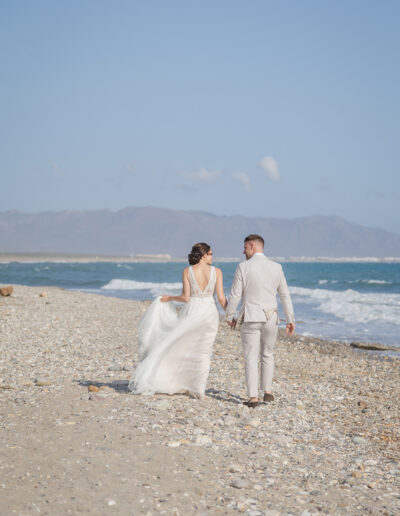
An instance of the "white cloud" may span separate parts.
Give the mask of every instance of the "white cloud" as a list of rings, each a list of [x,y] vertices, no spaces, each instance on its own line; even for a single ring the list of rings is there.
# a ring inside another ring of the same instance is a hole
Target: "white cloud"
[[[270,180],[274,181],[278,181],[280,178],[280,174],[279,170],[278,165],[275,159],[269,156],[266,156],[261,159],[259,164],[260,166],[264,171],[266,175]]]
[[[222,171],[217,170],[215,171],[210,171],[204,168],[200,168],[198,171],[193,173],[187,174],[191,179],[197,182],[202,183],[210,184],[216,182],[221,175],[222,175]]]
[[[240,183],[242,184],[245,189],[245,190],[249,191],[251,188],[251,184],[250,179],[247,173],[243,172],[234,172],[233,174],[232,172],[232,177]]]

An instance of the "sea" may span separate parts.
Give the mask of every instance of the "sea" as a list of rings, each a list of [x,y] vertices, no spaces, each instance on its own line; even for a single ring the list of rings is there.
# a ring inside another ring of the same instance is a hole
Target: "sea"
[[[359,342],[378,343],[400,348],[400,263],[353,262],[335,263],[305,262],[297,263],[290,262],[282,264],[294,305],[296,320],[296,333],[304,335],[346,342]],[[186,265],[182,262],[94,262],[90,263],[72,262],[12,262],[0,264],[0,284],[19,284],[29,286],[56,286],[71,290],[135,300],[151,300],[160,294],[178,295],[181,291],[181,272]],[[224,289],[227,296],[238,262],[213,263],[222,269],[224,277]],[[284,320],[284,314],[280,308],[280,317]]]

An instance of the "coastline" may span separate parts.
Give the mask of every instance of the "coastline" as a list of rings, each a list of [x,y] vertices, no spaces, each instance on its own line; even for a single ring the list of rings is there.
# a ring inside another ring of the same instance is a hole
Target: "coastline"
[[[135,256],[129,255],[125,256],[119,255],[74,254],[56,253],[0,253],[0,263],[20,262],[23,263],[39,263],[43,262],[56,263],[95,263],[99,262],[132,263],[183,263],[187,262],[187,257],[174,257],[166,258],[161,255],[139,255]],[[271,257],[272,260],[284,263],[400,263],[400,257],[326,257],[322,256],[312,257],[299,256],[283,257]],[[215,257],[215,262],[238,262],[242,260],[242,256],[236,257]]]
[[[125,388],[137,360],[136,345],[137,325],[149,302],[126,300],[51,287],[27,287],[16,285],[13,296],[0,298],[0,342],[2,359],[0,373],[2,464],[0,513],[87,514],[234,514],[283,515],[289,513],[356,514],[367,511],[376,514],[397,513],[400,501],[399,467],[400,455],[399,383],[400,360],[354,350],[349,345],[296,335],[289,339],[281,329],[276,348],[275,402],[250,411],[240,403],[246,396],[239,334],[221,322],[214,349],[206,399],[202,401],[185,396],[133,396]]]

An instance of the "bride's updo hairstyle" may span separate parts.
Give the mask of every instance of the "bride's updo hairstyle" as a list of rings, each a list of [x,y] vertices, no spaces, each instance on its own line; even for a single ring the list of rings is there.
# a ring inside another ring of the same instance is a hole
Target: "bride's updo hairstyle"
[[[200,262],[201,258],[208,253],[211,249],[210,245],[209,245],[205,243],[198,243],[194,245],[193,245],[192,249],[189,255],[188,256],[188,260],[190,265],[194,265]]]

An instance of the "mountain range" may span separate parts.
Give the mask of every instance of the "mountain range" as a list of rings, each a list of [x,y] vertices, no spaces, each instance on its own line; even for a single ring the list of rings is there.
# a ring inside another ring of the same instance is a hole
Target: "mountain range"
[[[205,241],[211,244],[217,257],[241,257],[243,238],[250,233],[260,233],[266,241],[266,254],[277,257],[303,256],[346,257],[400,257],[400,235],[377,228],[371,228],[349,222],[338,216],[314,216],[291,219],[248,217],[240,215],[219,216],[204,212],[186,211],[152,207],[130,207],[118,211],[98,210],[42,212],[31,214],[15,211],[0,212],[0,253],[48,253],[125,255],[167,253],[174,257],[183,257],[187,255],[193,243]]]

